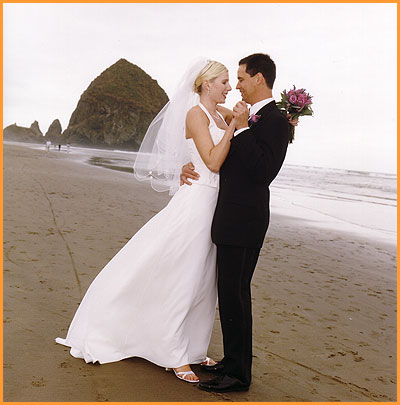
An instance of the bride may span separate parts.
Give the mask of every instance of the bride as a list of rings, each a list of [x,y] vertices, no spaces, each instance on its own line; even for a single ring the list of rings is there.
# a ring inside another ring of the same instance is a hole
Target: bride
[[[222,63],[201,59],[192,65],[181,80],[176,93],[153,121],[146,134],[135,162],[135,177],[141,180],[149,180],[156,191],[169,191],[173,196],[167,206],[142,227],[102,270],[91,284],[72,321],[65,339],[57,338],[56,342],[71,347],[71,355],[89,362],[108,363],[131,357],[144,358],[157,365],[173,370],[178,378],[188,382],[199,382],[198,378],[190,368],[190,364],[216,364],[207,355],[215,314],[217,297],[216,288],[216,248],[211,239],[211,225],[218,194],[219,181],[218,172],[228,153],[235,126],[235,118],[230,111],[217,105],[225,102],[227,93],[231,90],[227,69]],[[179,188],[179,179],[182,165],[190,161],[194,164],[201,177],[192,186],[184,185]]]

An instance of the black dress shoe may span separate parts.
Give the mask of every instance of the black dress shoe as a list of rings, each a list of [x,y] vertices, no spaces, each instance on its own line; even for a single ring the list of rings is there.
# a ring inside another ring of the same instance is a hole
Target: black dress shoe
[[[250,385],[244,383],[237,378],[226,375],[221,375],[214,379],[207,381],[199,383],[199,388],[206,391],[213,392],[221,392],[244,391],[248,391]]]
[[[216,374],[219,374],[223,372],[224,366],[222,363],[217,363],[213,365],[205,365],[201,364],[200,367],[201,370],[204,371]]]

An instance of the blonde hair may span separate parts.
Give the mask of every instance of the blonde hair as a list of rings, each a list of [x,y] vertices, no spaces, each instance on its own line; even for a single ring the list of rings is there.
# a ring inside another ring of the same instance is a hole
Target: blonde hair
[[[214,61],[209,61],[209,63],[201,70],[194,83],[194,91],[200,95],[202,90],[201,86],[205,80],[211,81],[215,79],[222,74],[229,70],[222,64],[218,62]]]

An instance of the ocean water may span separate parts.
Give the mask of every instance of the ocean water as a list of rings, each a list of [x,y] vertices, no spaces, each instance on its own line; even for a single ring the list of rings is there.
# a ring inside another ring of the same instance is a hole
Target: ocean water
[[[303,219],[307,223],[318,227],[336,229],[396,245],[397,241],[397,175],[347,170],[284,165],[271,186],[271,200],[272,212]]]
[[[396,245],[397,240],[397,175],[380,173],[298,166],[285,164],[271,186],[271,216],[282,215],[294,217],[311,226],[338,230],[379,241]],[[60,152],[56,149],[51,149],[50,153],[62,153],[78,163],[95,165],[105,168],[133,173],[133,169],[136,153],[127,151],[74,147],[68,152],[64,145]],[[38,149],[44,149],[44,145],[23,144],[28,147]]]

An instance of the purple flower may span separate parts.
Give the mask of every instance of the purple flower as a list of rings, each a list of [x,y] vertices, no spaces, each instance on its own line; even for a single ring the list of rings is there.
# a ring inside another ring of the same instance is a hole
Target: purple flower
[[[297,105],[301,107],[303,107],[305,104],[306,106],[307,98],[306,94],[303,93],[299,95],[297,101]]]
[[[249,120],[251,123],[255,123],[259,120],[261,116],[260,115],[252,114],[251,114],[249,118]]]
[[[288,118],[289,114],[293,120],[305,115],[311,116],[313,115],[313,111],[311,107],[313,97],[309,94],[308,94],[304,88],[296,89],[296,85],[293,85],[293,88],[289,90],[284,90],[281,94],[281,100],[276,103],[277,106],[282,114],[283,114]],[[290,125],[289,128],[289,143],[292,143],[294,138],[294,127]]]

